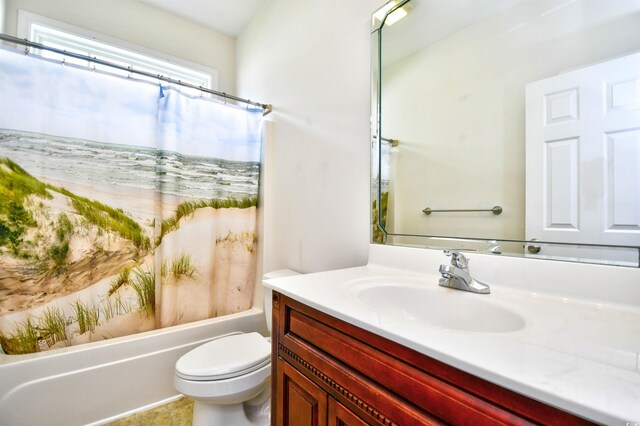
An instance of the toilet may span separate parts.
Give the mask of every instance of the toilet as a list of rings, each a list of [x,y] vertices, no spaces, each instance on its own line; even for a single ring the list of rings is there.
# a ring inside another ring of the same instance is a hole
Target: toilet
[[[270,424],[270,404],[271,346],[270,339],[255,332],[250,333],[234,333],[217,338],[192,350],[181,357],[175,364],[174,387],[182,394],[194,400],[193,426],[265,426]],[[264,288],[264,309],[268,328],[271,332],[271,291]],[[292,270],[279,270],[264,275],[262,279],[267,279],[298,275]]]

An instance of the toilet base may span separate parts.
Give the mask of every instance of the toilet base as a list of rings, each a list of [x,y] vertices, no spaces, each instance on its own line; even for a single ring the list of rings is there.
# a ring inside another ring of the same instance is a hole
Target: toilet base
[[[192,425],[195,426],[270,426],[270,386],[266,386],[264,390],[254,398],[244,403],[222,405],[209,403],[202,401],[195,400]]]

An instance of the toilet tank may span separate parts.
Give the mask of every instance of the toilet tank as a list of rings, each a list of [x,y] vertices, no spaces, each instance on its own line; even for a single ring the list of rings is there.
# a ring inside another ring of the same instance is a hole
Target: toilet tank
[[[270,332],[272,331],[272,290],[267,288],[263,286],[264,300],[264,310],[266,318],[267,327]],[[264,282],[264,280],[275,278],[279,278],[297,275],[301,274],[300,273],[287,269],[281,269],[264,274],[262,278]]]

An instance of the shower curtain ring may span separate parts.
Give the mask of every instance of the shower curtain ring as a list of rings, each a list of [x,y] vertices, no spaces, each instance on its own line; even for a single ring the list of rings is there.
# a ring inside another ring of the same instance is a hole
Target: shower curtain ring
[[[131,71],[132,68],[130,64],[127,68],[128,69],[128,73],[127,78],[130,79],[132,78]]]
[[[30,48],[28,44],[26,43],[25,44],[25,55],[29,55],[30,51]],[[29,42],[28,41],[28,39],[24,38],[25,42]]]
[[[246,106],[246,110],[250,109],[249,108],[249,106],[251,103],[250,99],[247,99]]]

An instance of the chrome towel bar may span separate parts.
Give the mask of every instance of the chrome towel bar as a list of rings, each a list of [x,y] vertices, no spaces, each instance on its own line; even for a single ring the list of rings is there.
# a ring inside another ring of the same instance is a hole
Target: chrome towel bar
[[[391,147],[396,147],[399,145],[399,141],[398,139],[394,139],[382,137],[380,139],[384,142],[385,142],[389,143]],[[372,139],[374,140],[377,139],[377,135],[372,135]]]
[[[490,209],[432,209],[428,207],[422,210],[424,214],[429,215],[434,212],[491,212],[496,215],[501,214],[503,210],[501,206],[495,206]]]

